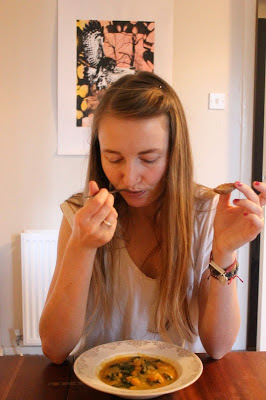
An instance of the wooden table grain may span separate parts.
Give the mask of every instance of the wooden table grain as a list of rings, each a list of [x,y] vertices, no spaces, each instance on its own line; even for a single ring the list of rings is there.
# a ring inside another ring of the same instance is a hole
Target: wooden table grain
[[[73,357],[69,359],[59,366],[50,363],[48,359],[43,356],[5,356],[0,358],[0,400],[99,400],[114,400],[120,398],[91,389],[78,380],[73,371]],[[266,352],[230,352],[220,360],[213,360],[205,354],[199,355],[203,363],[203,373],[195,383],[186,388],[170,394],[158,397],[162,400],[266,400]]]

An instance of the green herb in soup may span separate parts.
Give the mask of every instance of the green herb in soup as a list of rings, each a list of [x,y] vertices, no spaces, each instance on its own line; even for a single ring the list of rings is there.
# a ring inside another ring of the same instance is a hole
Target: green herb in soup
[[[119,388],[124,388],[134,390],[153,389],[168,385],[174,382],[178,376],[175,368],[169,363],[161,359],[142,355],[137,356],[117,357],[111,361],[107,362],[99,372],[99,378],[106,384]]]

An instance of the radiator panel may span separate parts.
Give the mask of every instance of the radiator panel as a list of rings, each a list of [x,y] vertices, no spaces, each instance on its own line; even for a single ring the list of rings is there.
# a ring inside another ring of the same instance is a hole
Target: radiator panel
[[[58,231],[54,230],[45,230],[43,231],[26,231],[21,234],[21,254],[22,276],[22,295],[23,317],[23,344],[26,346],[37,346],[41,345],[39,334],[39,321],[49,287],[52,277],[56,261],[58,235]]]

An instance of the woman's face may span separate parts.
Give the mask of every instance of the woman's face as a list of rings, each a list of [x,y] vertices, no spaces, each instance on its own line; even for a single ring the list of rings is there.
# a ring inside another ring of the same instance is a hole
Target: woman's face
[[[168,163],[168,155],[169,135],[168,120],[166,115],[162,115],[157,117],[138,119],[119,118],[114,116],[109,115],[104,117],[99,126],[99,138],[102,166],[106,176],[113,186],[117,189],[125,188],[131,191],[121,193],[127,204],[133,207],[145,207],[151,205],[159,196],[163,188],[163,177],[166,171]]]

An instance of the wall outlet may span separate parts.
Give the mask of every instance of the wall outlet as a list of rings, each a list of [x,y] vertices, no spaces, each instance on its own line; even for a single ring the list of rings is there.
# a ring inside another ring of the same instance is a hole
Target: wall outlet
[[[19,346],[21,341],[23,340],[23,337],[22,332],[19,328],[15,328],[17,329],[14,329],[15,338],[17,346]]]
[[[14,329],[14,331],[16,338],[20,336],[21,336],[21,332],[20,329]]]

